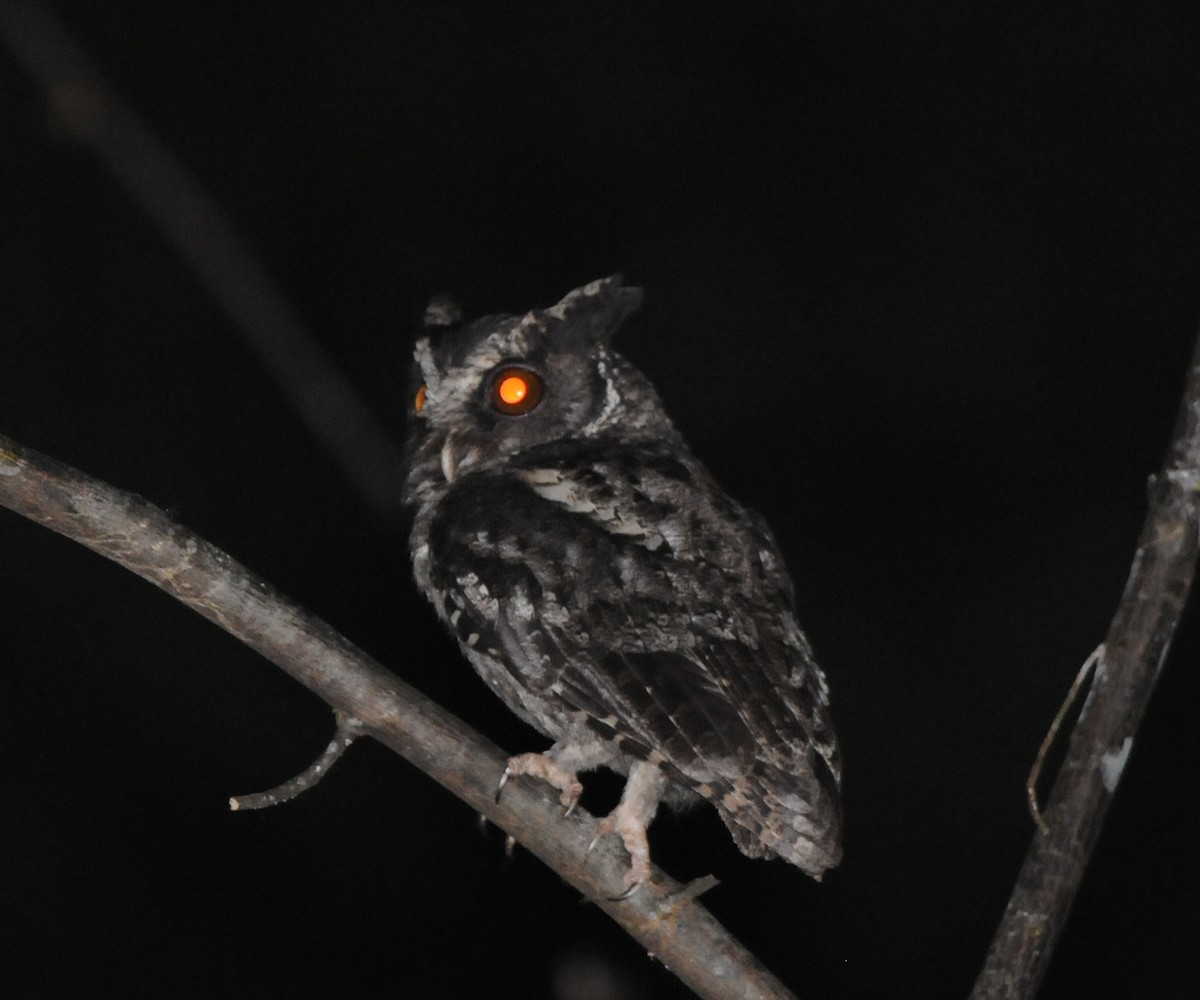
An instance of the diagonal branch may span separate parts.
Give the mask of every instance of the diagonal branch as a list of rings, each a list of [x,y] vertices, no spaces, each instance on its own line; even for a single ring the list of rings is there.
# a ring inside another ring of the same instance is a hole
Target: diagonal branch
[[[660,871],[628,901],[609,899],[622,889],[627,860],[613,842],[603,840],[590,855],[586,851],[598,828],[597,821],[580,810],[564,819],[556,797],[538,782],[512,781],[499,804],[492,795],[507,756],[501,750],[382,667],[323,622],[281,596],[222,551],[171,520],[158,507],[0,436],[0,504],[84,545],[138,574],[212,621],[286,671],[344,715],[359,719],[365,732],[396,751],[508,833],[599,906],[695,992],[708,1000],[783,1000],[791,996],[685,889]]]
[[[1187,599],[1200,546],[1200,338],[1190,363],[1178,420],[1161,474],[1150,478],[1149,508],[1123,595],[1109,629],[1090,690],[1044,813],[1045,832],[1036,832],[972,996],[972,1000],[1022,1000],[1036,995],[1077,891]]]
[[[59,126],[94,155],[193,270],[283,392],[306,427],[368,503],[379,512],[394,514],[402,464],[400,450],[368,411],[354,389],[266,271],[231,218],[89,64],[48,4],[34,0],[0,0],[0,40],[40,88]]]

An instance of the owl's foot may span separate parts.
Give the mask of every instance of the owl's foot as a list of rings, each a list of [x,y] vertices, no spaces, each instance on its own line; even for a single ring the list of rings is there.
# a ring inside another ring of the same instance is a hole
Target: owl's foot
[[[592,850],[601,838],[616,833],[620,835],[623,844],[631,859],[630,866],[624,877],[625,891],[609,899],[618,901],[630,898],[643,883],[649,880],[651,870],[648,838],[645,825],[631,810],[625,809],[623,803],[600,822],[599,829],[588,850]]]
[[[583,787],[574,773],[565,769],[543,754],[535,753],[526,753],[509,758],[499,781],[495,794],[495,802],[499,802],[501,794],[511,776],[528,775],[541,779],[560,791],[560,800],[565,808],[564,817],[570,815],[574,810],[582,793]]]
[[[668,780],[659,768],[650,764],[638,763],[632,767],[619,805],[599,823],[599,831],[589,847],[589,852],[601,838],[615,833],[619,835],[630,858],[630,866],[624,877],[625,891],[612,899],[617,900],[628,899],[639,887],[650,879],[651,867],[647,829],[654,816]]]

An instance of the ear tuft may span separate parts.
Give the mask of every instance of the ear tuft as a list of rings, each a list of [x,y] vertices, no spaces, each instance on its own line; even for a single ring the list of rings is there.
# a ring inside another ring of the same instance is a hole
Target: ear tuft
[[[606,344],[627,318],[640,307],[643,295],[641,288],[624,286],[622,276],[618,274],[594,281],[570,292],[557,304],[542,312],[554,329],[553,337],[567,335],[582,341]]]
[[[440,294],[434,296],[427,305],[423,315],[422,324],[426,331],[449,328],[461,325],[463,318],[463,311],[461,305],[454,299],[448,295]]]

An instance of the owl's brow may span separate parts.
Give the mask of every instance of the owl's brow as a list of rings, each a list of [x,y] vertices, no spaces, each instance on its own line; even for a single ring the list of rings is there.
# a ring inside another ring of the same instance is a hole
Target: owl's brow
[[[491,368],[505,360],[526,357],[532,352],[531,332],[542,329],[542,323],[531,313],[519,323],[503,333],[492,333],[470,352],[462,365],[447,368],[443,377],[443,381],[456,381],[466,378],[474,380],[480,371]]]
[[[496,346],[505,351],[511,356],[523,356],[531,350],[530,334],[545,332],[545,324],[538,312],[530,312],[508,331],[496,339]]]

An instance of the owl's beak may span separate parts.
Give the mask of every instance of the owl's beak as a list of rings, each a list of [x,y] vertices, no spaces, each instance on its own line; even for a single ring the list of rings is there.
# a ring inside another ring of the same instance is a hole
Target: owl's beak
[[[453,435],[448,435],[443,443],[440,454],[440,463],[443,474],[447,482],[452,482],[462,469],[472,464],[477,458],[476,450],[460,438]]]

